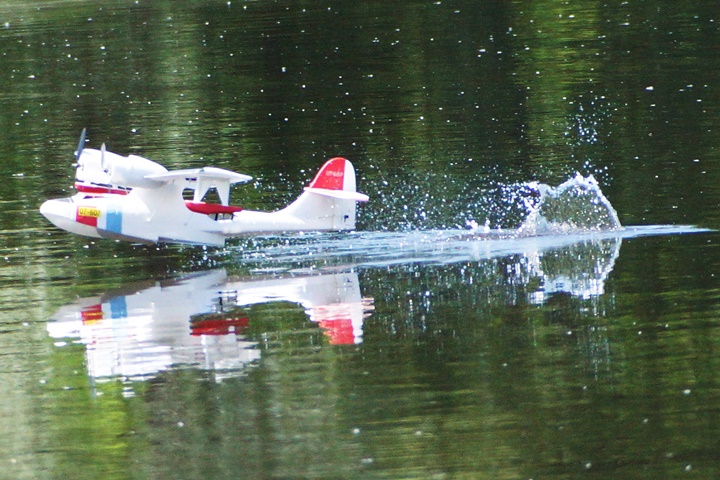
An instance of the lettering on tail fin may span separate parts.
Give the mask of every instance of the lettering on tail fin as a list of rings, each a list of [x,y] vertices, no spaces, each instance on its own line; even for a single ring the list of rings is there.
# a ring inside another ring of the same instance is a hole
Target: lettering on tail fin
[[[340,157],[336,157],[326,162],[309,186],[309,188],[318,188],[332,190],[344,190],[344,179],[347,160]]]
[[[320,170],[309,186],[305,188],[306,192],[322,195],[342,200],[349,200],[363,202],[368,200],[368,196],[360,193],[356,192],[356,185],[354,168],[349,161],[341,157],[336,157],[327,161]]]

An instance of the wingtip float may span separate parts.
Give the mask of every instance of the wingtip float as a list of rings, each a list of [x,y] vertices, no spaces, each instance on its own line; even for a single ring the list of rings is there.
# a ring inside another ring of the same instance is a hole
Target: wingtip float
[[[368,201],[368,196],[357,192],[354,168],[349,160],[339,157],[330,159],[321,168],[316,176],[295,201],[275,212],[252,211],[228,204],[231,184],[249,182],[253,177],[219,168],[211,167],[170,171],[158,163],[136,155],[123,156],[101,149],[84,148],[85,130],[83,130],[76,155],[75,195],[67,198],[46,200],[39,211],[58,228],[83,236],[147,243],[179,243],[223,246],[229,237],[276,232],[303,231],[341,231],[355,229],[356,202]],[[211,188],[217,191],[220,203],[207,203],[202,200]],[[185,200],[182,192],[188,189],[194,190],[193,200]]]

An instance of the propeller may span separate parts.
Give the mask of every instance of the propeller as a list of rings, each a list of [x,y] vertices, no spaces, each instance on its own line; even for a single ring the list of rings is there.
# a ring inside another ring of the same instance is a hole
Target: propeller
[[[86,128],[83,128],[80,137],[77,149],[75,153],[76,157],[76,162],[79,161],[81,155],[84,147],[86,136]]]
[[[101,146],[101,160],[100,162],[102,170],[106,173],[108,173],[110,169],[106,168],[105,160],[106,146],[104,142]]]

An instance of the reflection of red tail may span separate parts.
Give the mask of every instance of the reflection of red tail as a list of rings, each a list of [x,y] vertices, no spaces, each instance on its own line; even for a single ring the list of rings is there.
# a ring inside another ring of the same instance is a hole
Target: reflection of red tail
[[[329,338],[331,344],[336,345],[351,345],[355,343],[355,338],[351,319],[347,318],[345,319],[334,319],[322,320],[318,323],[324,331],[323,333]]]
[[[336,345],[350,345],[354,344],[358,341],[353,323],[353,317],[362,319],[363,313],[361,303],[340,303],[317,306],[311,309],[310,316],[311,320],[318,323],[323,330],[323,332],[329,339],[331,344]]]
[[[237,318],[210,318],[191,323],[191,335],[195,336],[206,335],[227,335],[232,333],[237,334],[244,332],[247,328],[249,324],[249,317],[239,317]]]

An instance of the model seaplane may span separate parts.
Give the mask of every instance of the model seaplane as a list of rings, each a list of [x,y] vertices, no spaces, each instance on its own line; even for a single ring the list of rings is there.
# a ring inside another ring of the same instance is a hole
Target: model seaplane
[[[181,243],[223,246],[227,238],[242,235],[292,231],[339,231],[355,229],[356,202],[368,201],[368,196],[357,192],[354,168],[349,160],[337,157],[326,162],[310,184],[298,198],[283,209],[273,212],[250,211],[229,204],[230,185],[251,181],[250,176],[215,167],[208,167],[170,171],[158,163],[136,155],[122,156],[105,150],[104,143],[100,150],[84,148],[86,130],[82,131],[76,155],[75,195],[68,198],[47,200],[40,208],[40,212],[57,227],[84,236],[148,243]],[[208,203],[203,200],[210,189],[216,190],[220,203]],[[192,190],[192,199],[186,199],[182,193],[187,190]]]

